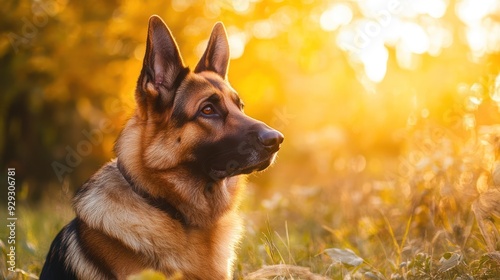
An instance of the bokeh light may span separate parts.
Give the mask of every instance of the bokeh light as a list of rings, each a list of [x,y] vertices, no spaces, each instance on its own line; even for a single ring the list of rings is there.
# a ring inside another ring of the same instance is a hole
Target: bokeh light
[[[336,30],[339,26],[348,24],[352,19],[353,16],[352,11],[348,5],[342,4],[335,4],[321,14],[320,21],[321,28],[327,31],[331,31]]]

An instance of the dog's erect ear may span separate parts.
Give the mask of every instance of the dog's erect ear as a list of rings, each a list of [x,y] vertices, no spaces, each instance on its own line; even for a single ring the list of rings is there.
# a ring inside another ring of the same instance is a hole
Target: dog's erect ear
[[[143,62],[143,67],[138,81],[136,97],[139,106],[147,110],[147,105],[152,104],[154,109],[161,111],[171,104],[176,90],[182,80],[189,70],[184,65],[177,45],[170,31],[161,18],[153,14],[149,20],[147,43],[145,56]]]
[[[221,76],[222,78],[226,79],[228,66],[229,62],[229,46],[226,32],[224,26],[221,22],[217,22],[213,28],[207,47],[204,53],[196,67],[194,72],[196,73],[204,71],[211,71],[215,72]]]

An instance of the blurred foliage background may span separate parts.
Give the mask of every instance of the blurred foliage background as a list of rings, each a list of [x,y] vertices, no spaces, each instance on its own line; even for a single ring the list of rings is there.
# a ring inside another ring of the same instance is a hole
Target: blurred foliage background
[[[57,215],[44,198],[51,194],[59,204],[68,205],[72,193],[105,162],[113,157],[113,144],[122,126],[134,108],[133,93],[144,53],[148,18],[153,14],[160,14],[174,34],[186,63],[193,67],[204,50],[213,24],[221,20],[226,26],[231,47],[230,81],[246,103],[246,113],[282,131],[286,139],[276,164],[268,171],[251,177],[249,195],[244,210],[248,218],[247,230],[254,239],[242,245],[240,272],[247,272],[263,264],[284,262],[273,254],[272,227],[278,228],[275,232],[292,231],[296,243],[292,261],[332,274],[331,267],[314,264],[315,255],[331,245],[351,248],[368,259],[375,258],[371,265],[384,273],[398,271],[404,249],[413,254],[432,251],[433,246],[443,246],[441,252],[472,247],[478,252],[495,250],[495,239],[488,244],[471,218],[472,204],[479,203],[480,195],[495,189],[494,170],[496,161],[500,95],[500,2],[496,0],[386,0],[318,1],[208,0],[136,1],[4,0],[0,8],[0,167],[16,167],[20,198],[24,207]],[[37,236],[30,239],[38,257],[45,254],[49,241]],[[484,219],[495,213],[494,200],[481,204]],[[67,156],[78,151],[81,160],[72,166],[67,164]],[[69,166],[60,178],[54,168],[55,162]],[[409,248],[402,245],[410,239],[420,245]],[[386,257],[375,256],[383,247]],[[494,224],[487,233],[498,232]],[[59,229],[44,229],[53,235]],[[58,227],[72,215],[65,215]],[[440,244],[441,235],[448,240]]]

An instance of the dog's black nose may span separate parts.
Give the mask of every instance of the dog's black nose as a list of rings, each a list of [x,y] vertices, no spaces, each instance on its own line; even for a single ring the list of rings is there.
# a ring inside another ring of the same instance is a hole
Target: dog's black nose
[[[279,149],[279,145],[283,142],[284,138],[284,137],[279,131],[272,129],[264,129],[259,131],[258,135],[258,139],[259,141],[266,149],[274,151]]]

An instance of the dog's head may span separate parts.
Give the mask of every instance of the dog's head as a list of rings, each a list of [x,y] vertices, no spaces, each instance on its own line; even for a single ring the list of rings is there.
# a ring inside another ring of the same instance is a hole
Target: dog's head
[[[283,135],[265,124],[247,116],[243,111],[243,103],[237,93],[230,85],[227,79],[227,73],[229,61],[229,45],[224,26],[218,22],[214,27],[206,49],[193,72],[184,66],[178,47],[168,28],[158,16],[151,16],[149,24],[146,52],[141,73],[137,83],[136,98],[137,106],[135,126],[141,126],[141,149],[142,165],[152,170],[164,170],[179,166],[183,166],[215,180],[265,169],[272,163],[283,140]]]

